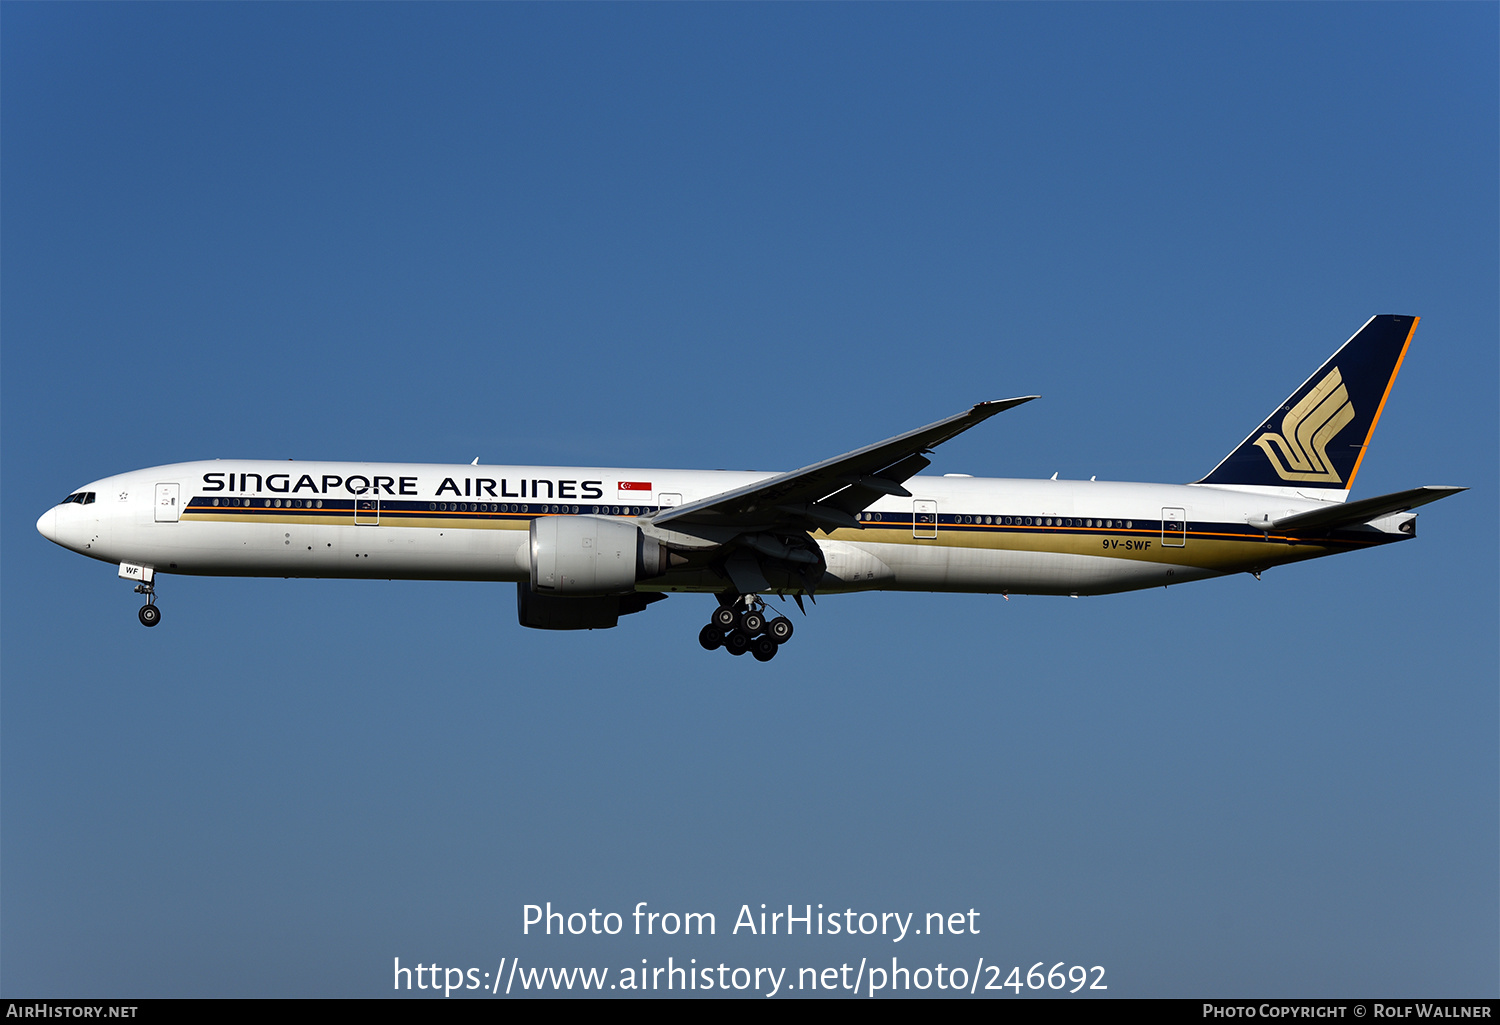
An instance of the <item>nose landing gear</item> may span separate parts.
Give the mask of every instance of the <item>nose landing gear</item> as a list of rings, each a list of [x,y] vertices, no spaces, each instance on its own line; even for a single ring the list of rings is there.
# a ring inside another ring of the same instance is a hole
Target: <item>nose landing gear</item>
[[[721,598],[721,605],[714,611],[709,624],[701,629],[698,642],[706,650],[715,650],[722,647],[737,656],[749,652],[757,661],[766,662],[775,657],[781,644],[789,640],[793,632],[793,623],[783,615],[767,619],[765,602],[756,595],[740,595],[725,599]]]
[[[154,627],[160,622],[161,614],[154,601],[154,586],[155,570],[153,566],[123,562],[119,566],[118,576],[128,581],[135,581],[134,592],[145,596],[146,604],[139,610],[138,617],[143,626]]]

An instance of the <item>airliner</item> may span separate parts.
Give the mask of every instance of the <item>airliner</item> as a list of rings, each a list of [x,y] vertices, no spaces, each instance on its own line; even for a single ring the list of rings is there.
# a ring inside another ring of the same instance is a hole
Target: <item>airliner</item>
[[[1179,485],[921,475],[935,446],[1037,395],[990,401],[896,437],[784,473],[625,468],[223,460],[177,463],[89,482],[42,515],[36,526],[45,539],[110,565],[144,597],[138,620],[152,628],[162,619],[155,592],[162,574],[514,581],[520,625],[549,630],[604,629],[675,592],[712,594],[718,602],[698,639],[703,648],[770,661],[793,633],[793,621],[768,609],[766,598],[790,596],[805,614],[804,598],[868,590],[1095,596],[1225,576],[1412,539],[1416,508],[1466,489],[1432,485],[1350,502],[1351,489],[1417,324],[1415,316],[1374,316],[1200,481]]]

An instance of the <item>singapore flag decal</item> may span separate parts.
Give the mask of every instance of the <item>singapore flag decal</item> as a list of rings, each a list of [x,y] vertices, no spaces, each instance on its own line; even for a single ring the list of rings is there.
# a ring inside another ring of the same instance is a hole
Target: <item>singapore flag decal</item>
[[[632,491],[650,492],[652,488],[651,482],[642,482],[620,481],[618,485],[619,492]]]

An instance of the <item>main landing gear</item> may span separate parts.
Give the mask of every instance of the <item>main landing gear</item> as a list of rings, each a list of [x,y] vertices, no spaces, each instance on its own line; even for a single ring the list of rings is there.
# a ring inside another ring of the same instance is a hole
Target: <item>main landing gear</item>
[[[756,595],[736,596],[715,610],[710,623],[700,630],[699,641],[703,648],[710,651],[722,647],[737,657],[749,651],[757,661],[766,662],[775,657],[780,645],[789,640],[793,632],[793,623],[783,615],[768,619],[764,602]]]
[[[143,626],[153,627],[161,621],[161,614],[159,608],[154,602],[154,582],[144,582],[136,585],[134,591],[146,596],[146,604],[141,607],[138,614],[139,620]]]

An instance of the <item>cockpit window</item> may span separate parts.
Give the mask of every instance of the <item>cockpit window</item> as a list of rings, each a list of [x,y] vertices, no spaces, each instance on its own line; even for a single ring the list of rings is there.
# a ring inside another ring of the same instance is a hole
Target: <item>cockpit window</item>
[[[79,492],[71,494],[64,499],[60,504],[72,504],[74,503],[83,505],[95,503],[96,493],[90,492]]]

